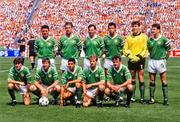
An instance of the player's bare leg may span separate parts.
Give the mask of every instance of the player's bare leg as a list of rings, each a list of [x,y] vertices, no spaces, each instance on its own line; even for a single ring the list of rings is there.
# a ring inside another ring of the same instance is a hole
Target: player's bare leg
[[[26,93],[22,95],[23,99],[24,105],[30,105],[31,101],[30,95],[29,92],[26,92]]]
[[[92,100],[92,98],[86,95],[84,95],[83,103],[83,107],[88,107],[90,104]]]

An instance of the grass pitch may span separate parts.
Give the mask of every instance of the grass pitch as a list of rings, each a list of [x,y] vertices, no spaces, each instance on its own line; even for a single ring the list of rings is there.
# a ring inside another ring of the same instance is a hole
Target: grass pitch
[[[105,108],[97,108],[96,106],[92,106],[88,108],[83,108],[77,109],[73,106],[66,106],[60,109],[59,105],[55,106],[50,105],[46,107],[41,107],[37,104],[33,104],[29,106],[25,106],[21,103],[22,99],[20,95],[16,92],[16,97],[19,104],[14,107],[7,104],[11,101],[7,91],[7,81],[8,71],[12,65],[13,58],[0,58],[0,122],[45,122],[68,121],[89,121],[96,122],[104,121],[102,122],[108,121],[113,122],[111,121],[120,122],[151,122],[149,121],[158,122],[180,122],[180,58],[172,58],[168,59],[168,71],[167,75],[168,79],[169,97],[169,106],[163,106],[162,104],[163,100],[161,84],[158,76],[156,80],[156,86],[155,97],[156,103],[151,105],[142,105],[138,102],[131,104],[131,108],[127,109],[128,108],[121,107],[117,108],[113,107],[113,102],[109,103],[105,103]],[[147,70],[145,70],[146,97],[144,98],[149,99],[149,83]],[[60,59],[56,59],[56,65],[59,72]],[[26,59],[25,65],[30,68],[30,62]],[[139,91],[137,86],[136,94],[136,98],[139,99]],[[123,63],[126,64],[127,60],[123,57]],[[82,67],[82,59],[80,59],[80,64]],[[33,99],[36,96],[31,95]],[[138,87],[138,82],[137,85]],[[34,102],[36,101],[31,101]]]

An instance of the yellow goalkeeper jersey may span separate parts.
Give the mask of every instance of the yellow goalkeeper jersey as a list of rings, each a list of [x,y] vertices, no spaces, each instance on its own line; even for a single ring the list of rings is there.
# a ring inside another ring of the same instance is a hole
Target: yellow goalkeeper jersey
[[[135,35],[130,35],[126,37],[125,42],[125,43],[124,47],[123,52],[125,56],[130,55],[135,55],[133,56],[138,55],[139,55],[143,57],[147,57],[146,56],[148,50],[147,49],[147,45],[148,37],[143,33],[138,34],[140,35],[133,36]]]

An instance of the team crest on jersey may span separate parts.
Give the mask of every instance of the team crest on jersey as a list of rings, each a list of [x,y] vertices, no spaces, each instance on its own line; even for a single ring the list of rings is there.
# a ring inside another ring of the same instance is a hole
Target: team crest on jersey
[[[123,76],[123,73],[119,74],[122,76]]]
[[[95,77],[98,77],[98,74],[95,74]]]
[[[114,39],[114,43],[118,43],[118,39]]]
[[[21,73],[21,77],[24,77],[24,75],[25,74]]]
[[[47,76],[50,78],[53,76],[50,74]]]
[[[52,43],[48,42],[48,45],[51,46],[51,44]]]
[[[39,45],[42,46],[43,46],[43,42],[40,42]]]
[[[161,43],[159,40],[158,42],[159,46]]]

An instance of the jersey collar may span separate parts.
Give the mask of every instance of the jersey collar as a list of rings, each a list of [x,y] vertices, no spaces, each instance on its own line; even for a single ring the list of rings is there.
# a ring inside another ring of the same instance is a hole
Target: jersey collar
[[[75,74],[77,67],[76,65],[73,72],[69,70],[69,67],[68,70],[71,74]]]
[[[50,39],[49,35],[47,39],[43,39],[45,38],[41,37],[44,41],[46,41]]]
[[[116,38],[118,35],[116,32],[115,34],[112,38],[109,34],[108,36],[112,39]]]
[[[65,34],[66,38],[70,39],[74,37],[76,35],[73,34],[69,37],[68,38]]]
[[[89,69],[93,74],[98,68],[98,66],[95,66],[97,67],[93,70],[92,70],[90,66]]]
[[[118,70],[117,70],[113,67],[115,71],[119,73],[122,68],[122,64],[120,64],[120,66]]]
[[[153,38],[156,42],[158,40],[162,37],[161,33],[158,38],[154,38],[153,36]]]
[[[51,69],[51,68],[50,66],[47,72],[46,72],[42,66],[42,70],[45,74],[49,74],[48,73]]]
[[[19,73],[20,72],[24,69],[24,66],[22,66],[20,70],[17,70],[14,66],[15,71]]]
[[[93,40],[98,37],[96,34],[95,34],[93,38],[90,38],[90,36],[87,37],[91,40]]]

